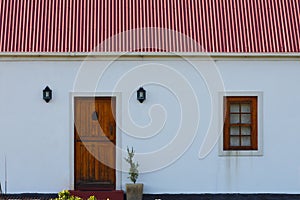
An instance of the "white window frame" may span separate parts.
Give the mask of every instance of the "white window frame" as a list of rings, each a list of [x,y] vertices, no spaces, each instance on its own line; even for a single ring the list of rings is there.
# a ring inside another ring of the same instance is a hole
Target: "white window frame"
[[[256,96],[258,100],[257,105],[257,110],[258,108],[257,115],[257,132],[258,130],[257,137],[258,149],[256,150],[223,150],[223,130],[222,128],[222,133],[220,134],[219,141],[219,156],[262,156],[263,154],[263,92],[257,91],[229,91],[225,92],[220,92],[219,94],[220,116],[220,127],[223,127],[224,123],[224,112],[223,114],[224,106],[224,100],[223,102],[224,97],[229,96]]]

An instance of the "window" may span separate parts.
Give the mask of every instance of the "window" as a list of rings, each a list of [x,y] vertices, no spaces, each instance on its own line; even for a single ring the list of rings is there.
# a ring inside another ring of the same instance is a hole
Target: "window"
[[[257,96],[224,96],[223,102],[224,112],[223,111],[224,116],[223,139],[223,150],[226,151],[234,150],[238,151],[242,150],[246,151],[253,150],[258,150],[258,112],[257,108],[258,100]]]

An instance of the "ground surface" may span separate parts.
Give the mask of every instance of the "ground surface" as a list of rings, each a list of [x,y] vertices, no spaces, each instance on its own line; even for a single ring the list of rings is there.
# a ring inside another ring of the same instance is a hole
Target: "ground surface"
[[[300,200],[300,194],[298,195],[282,195],[262,194],[253,194],[249,195],[245,194],[241,195],[242,194],[204,194],[198,195],[194,194],[186,195],[175,195],[166,194],[162,195],[144,195],[144,196],[143,200],[153,200],[157,199],[166,200]]]
[[[52,198],[56,198],[57,196],[57,194],[39,194],[32,193],[28,194],[5,194],[7,195],[2,194],[2,196],[0,193],[0,200],[15,200],[19,199],[30,200],[47,200]]]
[[[145,194],[143,197],[143,200],[159,200],[157,199],[164,200],[300,200],[300,194],[295,195],[281,194],[188,194],[190,195],[184,194],[157,194],[153,195],[149,194]],[[0,200],[15,200],[20,199],[33,200],[47,200],[52,198],[56,198],[58,196],[55,194],[23,194],[3,195],[4,194],[0,195]]]

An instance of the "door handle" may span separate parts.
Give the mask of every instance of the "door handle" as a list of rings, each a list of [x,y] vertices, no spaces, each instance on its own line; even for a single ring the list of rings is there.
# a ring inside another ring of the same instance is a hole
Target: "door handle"
[[[111,136],[113,136],[113,127],[114,126],[110,125],[109,130]]]

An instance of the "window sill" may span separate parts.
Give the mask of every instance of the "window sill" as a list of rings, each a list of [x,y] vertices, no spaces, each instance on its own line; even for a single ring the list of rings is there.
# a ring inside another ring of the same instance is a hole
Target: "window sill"
[[[262,150],[225,150],[219,149],[219,156],[263,156],[263,154]]]

